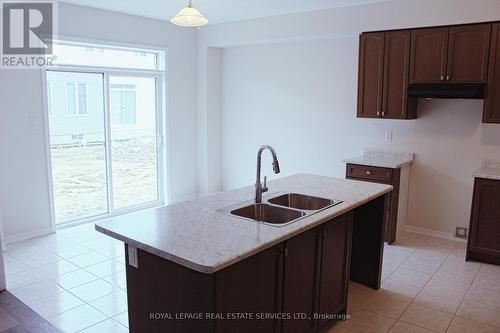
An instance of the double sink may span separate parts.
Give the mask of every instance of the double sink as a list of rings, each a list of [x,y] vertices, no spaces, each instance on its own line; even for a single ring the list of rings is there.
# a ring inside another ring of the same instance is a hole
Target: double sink
[[[236,205],[220,209],[219,212],[228,213],[234,216],[264,223],[275,226],[283,226],[294,222],[300,219],[341,203],[343,201],[317,197],[295,193],[275,193],[263,198],[263,203],[246,202]]]

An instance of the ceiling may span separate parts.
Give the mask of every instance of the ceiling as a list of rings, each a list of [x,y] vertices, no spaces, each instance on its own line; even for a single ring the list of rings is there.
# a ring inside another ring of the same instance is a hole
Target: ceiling
[[[319,10],[333,8],[353,6],[371,3],[383,2],[388,0],[193,0],[193,6],[199,9],[209,20],[209,24],[214,24],[247,19]],[[163,20],[168,20],[172,17],[182,8],[186,6],[188,0],[78,0],[59,0],[63,2],[104,9]]]

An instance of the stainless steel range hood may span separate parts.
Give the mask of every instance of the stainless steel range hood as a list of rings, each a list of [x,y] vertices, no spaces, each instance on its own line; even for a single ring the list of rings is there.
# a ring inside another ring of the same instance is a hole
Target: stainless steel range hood
[[[409,85],[408,94],[409,97],[424,98],[436,98],[451,99],[455,98],[472,99],[484,99],[485,89],[484,84],[447,84],[413,84]]]

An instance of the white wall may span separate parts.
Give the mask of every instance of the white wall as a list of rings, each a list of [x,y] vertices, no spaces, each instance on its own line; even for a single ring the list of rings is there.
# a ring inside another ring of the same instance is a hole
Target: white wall
[[[222,101],[220,109],[222,139],[220,144],[208,145],[206,155],[220,154],[222,158],[220,175],[224,189],[251,184],[254,180],[256,150],[261,144],[268,143],[277,149],[283,175],[304,172],[345,177],[343,158],[360,154],[364,146],[416,152],[416,162],[412,168],[408,225],[451,233],[456,225],[468,225],[472,192],[472,171],[480,165],[482,158],[500,159],[500,131],[498,125],[481,125],[482,101],[472,100],[419,100],[418,120],[409,121],[356,119],[358,34],[363,31],[496,20],[500,20],[500,2],[485,0],[479,2],[462,0],[418,1],[401,0],[371,5],[253,20],[209,27],[201,32],[199,39],[200,56],[207,46],[225,47],[222,56]],[[386,130],[394,131],[393,143],[383,140]],[[265,157],[264,167],[268,175],[272,176],[269,157]],[[217,82],[206,79],[205,84],[198,82],[200,91]],[[198,113],[207,114],[208,110],[199,106]],[[208,63],[199,60],[198,65]]]
[[[170,161],[169,169],[170,199],[177,200],[197,193],[197,161],[196,102],[194,90],[196,83],[196,30],[174,27],[167,20],[162,21],[60,3],[59,8],[59,33],[62,35],[96,40],[156,46],[168,49],[166,98],[169,124],[167,134],[170,144],[168,153]],[[46,233],[51,230],[43,127],[42,84],[40,72],[29,70],[2,70],[0,74],[0,98],[2,105],[0,112],[0,201],[3,207],[5,236],[10,240]],[[36,119],[39,126],[35,129],[30,129],[30,118]]]

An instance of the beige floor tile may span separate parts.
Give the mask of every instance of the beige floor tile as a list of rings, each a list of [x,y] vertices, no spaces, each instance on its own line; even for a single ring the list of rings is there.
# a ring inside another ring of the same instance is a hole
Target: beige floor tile
[[[382,293],[392,297],[395,297],[407,300],[411,300],[415,298],[422,288],[421,286],[415,285],[408,283],[395,280],[388,278],[382,284],[380,289],[375,292]]]
[[[455,314],[462,301],[463,297],[450,297],[444,293],[435,290],[429,289],[424,288],[415,299],[414,302],[416,304],[428,307],[438,310],[446,312],[451,314]]]
[[[401,321],[397,321],[394,325],[389,332],[390,333],[433,333],[430,330],[410,324]]]
[[[418,305],[412,304],[401,317],[400,320],[418,326],[437,332],[445,332],[449,325],[454,315],[448,313],[436,310],[431,308]]]
[[[102,262],[109,260],[109,258],[101,254],[94,251],[93,252],[89,252],[84,254],[69,258],[67,260],[72,263],[82,268],[83,268]]]
[[[29,305],[32,309],[39,313],[42,317],[48,318],[69,310],[76,307],[84,304],[84,302],[75,296],[70,293],[66,291],[62,291],[62,292],[39,299]]]
[[[447,279],[447,278],[437,276],[433,276],[425,287],[425,289],[430,289],[440,293],[450,298],[460,298],[464,297],[467,291],[471,284],[466,282]]]
[[[361,309],[357,309],[351,314],[351,318],[343,323],[342,322],[342,327],[349,331],[360,333],[383,333],[388,332],[396,320],[367,311]]]
[[[121,289],[126,290],[127,289],[126,280],[126,274],[125,270],[105,277],[103,279],[117,287]]]
[[[89,305],[85,304],[49,318],[49,321],[62,331],[66,333],[72,333],[77,332],[94,325],[107,319],[107,317],[103,314]]]
[[[81,331],[78,333],[128,333],[129,331],[127,328],[115,321],[111,319],[109,319],[104,321]]]
[[[120,290],[95,300],[89,303],[91,305],[103,313],[110,317],[120,314],[127,310],[127,296],[126,292]]]
[[[380,293],[376,293],[368,298],[367,300],[360,305],[361,308],[368,311],[382,315],[396,319],[400,317],[409,305],[411,300],[405,300],[400,298],[390,297],[386,295]]]
[[[116,321],[122,325],[128,328],[129,327],[128,318],[128,312],[126,311],[118,315],[113,317],[112,319]]]
[[[500,308],[491,307],[480,303],[469,300],[464,300],[458,310],[456,315],[464,318],[472,320],[481,322],[486,324],[500,328]]]
[[[476,285],[473,285],[469,290],[466,296],[466,299],[480,303],[490,306],[500,308],[500,290],[483,288]]]
[[[496,328],[479,322],[466,319],[458,317],[454,317],[446,333],[500,333],[500,328]]]
[[[27,286],[28,285],[45,279],[45,277],[33,269],[28,270],[24,271],[7,276],[7,288],[10,292],[18,288]]]
[[[353,282],[349,282],[348,299],[348,306],[350,309],[356,307],[357,307],[362,303],[371,295],[375,292],[373,289],[367,287],[357,283]]]
[[[11,293],[23,302],[29,305],[35,301],[41,298],[47,297],[62,292],[63,290],[60,286],[49,280],[42,280],[14,290]]]
[[[71,289],[89,282],[97,280],[99,278],[92,274],[80,268],[79,270],[60,275],[53,278],[52,280],[59,285],[65,289]]]
[[[97,299],[112,293],[117,290],[114,286],[106,281],[99,279],[100,280],[93,281],[79,286],[68,290],[70,292],[79,298],[86,302],[90,302]]]
[[[49,264],[38,267],[35,270],[44,276],[48,278],[54,278],[60,275],[74,271],[78,270],[80,268],[79,267],[69,262],[64,260],[61,260],[54,263]]]
[[[126,269],[122,264],[116,261],[111,259],[100,263],[85,267],[85,270],[101,278],[102,278],[109,275],[118,273]]]
[[[420,286],[424,286],[428,282],[432,275],[431,273],[424,272],[402,268],[400,267],[389,276],[389,279],[395,280]]]

